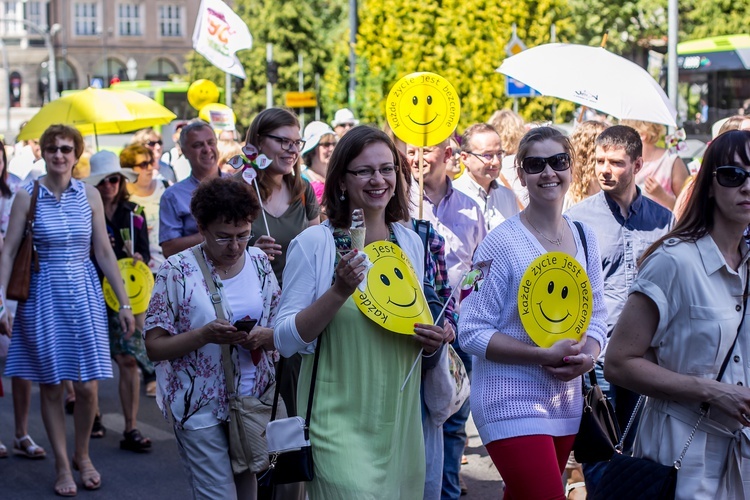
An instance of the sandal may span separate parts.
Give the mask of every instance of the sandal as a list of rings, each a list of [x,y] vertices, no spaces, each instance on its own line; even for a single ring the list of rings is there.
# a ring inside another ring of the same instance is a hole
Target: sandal
[[[77,495],[77,487],[72,475],[70,471],[66,471],[62,473],[58,473],[54,488],[55,494],[59,496],[66,497],[73,497]]]
[[[97,470],[94,467],[90,459],[85,461],[80,464],[74,456],[71,461],[74,470],[80,471],[81,480],[83,483],[83,487],[88,490],[95,490],[101,488],[101,477]]]
[[[92,438],[103,438],[106,433],[106,428],[102,424],[101,419],[101,415],[97,414],[95,417],[93,424],[92,429],[90,436]]]
[[[0,443],[0,458],[8,458],[9,455],[7,447],[1,442]]]
[[[46,457],[46,451],[35,443],[31,437],[28,434],[19,438],[14,438],[14,443],[13,450],[15,455],[20,455],[30,459],[42,459]]]
[[[149,438],[143,437],[139,430],[134,428],[130,431],[123,432],[124,439],[120,441],[120,449],[137,452],[146,452],[150,450],[152,444]]]
[[[586,498],[586,486],[585,482],[574,482],[572,483],[568,483],[565,487],[565,499],[582,498]],[[580,488],[580,491],[576,492],[574,491]],[[581,494],[582,496],[578,495]]]

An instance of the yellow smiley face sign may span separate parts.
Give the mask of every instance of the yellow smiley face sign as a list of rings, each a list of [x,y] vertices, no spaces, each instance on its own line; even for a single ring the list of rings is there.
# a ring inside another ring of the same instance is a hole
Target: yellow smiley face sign
[[[388,123],[396,136],[408,144],[420,147],[437,145],[449,137],[456,128],[460,114],[460,102],[455,89],[446,79],[439,75],[427,72],[408,74],[398,81],[391,89],[387,99],[386,110]]]
[[[540,256],[531,263],[523,275],[518,293],[518,310],[524,328],[533,341],[541,347],[547,348],[564,338],[579,340],[584,336],[590,321],[592,306],[591,286],[586,272],[576,260],[569,255],[561,252],[550,252]]]
[[[118,266],[124,283],[126,294],[128,295],[133,314],[139,314],[145,312],[148,306],[151,294],[154,284],[154,278],[148,266],[143,261],[135,261],[131,258],[118,259]],[[119,310],[119,302],[108,280],[105,278],[102,285],[105,301],[110,308],[115,311]]]
[[[188,87],[187,98],[190,105],[194,108],[199,111],[208,104],[219,102],[220,92],[218,86],[209,80],[204,79],[200,79],[195,81]]]
[[[417,279],[415,272],[405,253],[396,245],[390,242],[378,241],[365,247],[365,251],[373,265],[368,271],[365,291],[356,290],[353,296],[357,306],[363,314],[376,323],[386,329],[401,334],[414,335],[414,323],[433,324],[432,316],[423,293],[421,280]]]

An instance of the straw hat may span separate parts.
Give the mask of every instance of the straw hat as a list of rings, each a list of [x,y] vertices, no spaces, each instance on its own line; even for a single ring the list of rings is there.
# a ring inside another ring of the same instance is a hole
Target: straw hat
[[[119,174],[134,183],[137,179],[137,174],[133,171],[129,169],[122,169],[117,155],[110,151],[100,151],[91,156],[90,161],[90,172],[89,176],[83,179],[83,181],[94,186],[98,185],[102,180],[114,174]]]

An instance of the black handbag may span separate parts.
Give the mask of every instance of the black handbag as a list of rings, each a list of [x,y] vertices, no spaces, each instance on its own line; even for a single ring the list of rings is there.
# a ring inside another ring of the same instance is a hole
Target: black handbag
[[[620,440],[620,431],[611,401],[602,391],[597,382],[597,378],[594,369],[588,373],[591,387],[585,392],[584,401],[584,408],[579,429],[573,447],[575,459],[580,463],[592,463],[610,460],[615,453],[615,447]]]
[[[700,415],[688,438],[686,443],[678,459],[670,466],[661,464],[646,458],[622,455],[623,443],[645,398],[641,396],[633,411],[627,426],[616,448],[616,452],[605,469],[599,484],[591,496],[591,500],[670,500],[675,498],[678,472],[682,465],[682,461],[703,418],[707,415],[710,406],[707,402],[700,405]],[[741,319],[734,341],[726,355],[716,379],[721,381],[737,342],[745,317],[750,279],[750,267],[748,267],[744,292],[744,299]]]

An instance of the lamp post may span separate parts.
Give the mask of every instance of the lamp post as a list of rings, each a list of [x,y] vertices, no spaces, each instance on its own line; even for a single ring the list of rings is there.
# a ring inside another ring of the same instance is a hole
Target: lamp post
[[[56,62],[52,38],[61,28],[60,24],[55,23],[50,28],[43,28],[33,22],[23,19],[14,19],[4,19],[3,22],[10,22],[19,23],[30,29],[43,37],[48,53],[49,63],[48,67],[50,91],[50,102],[59,97],[57,81],[56,66]]]

